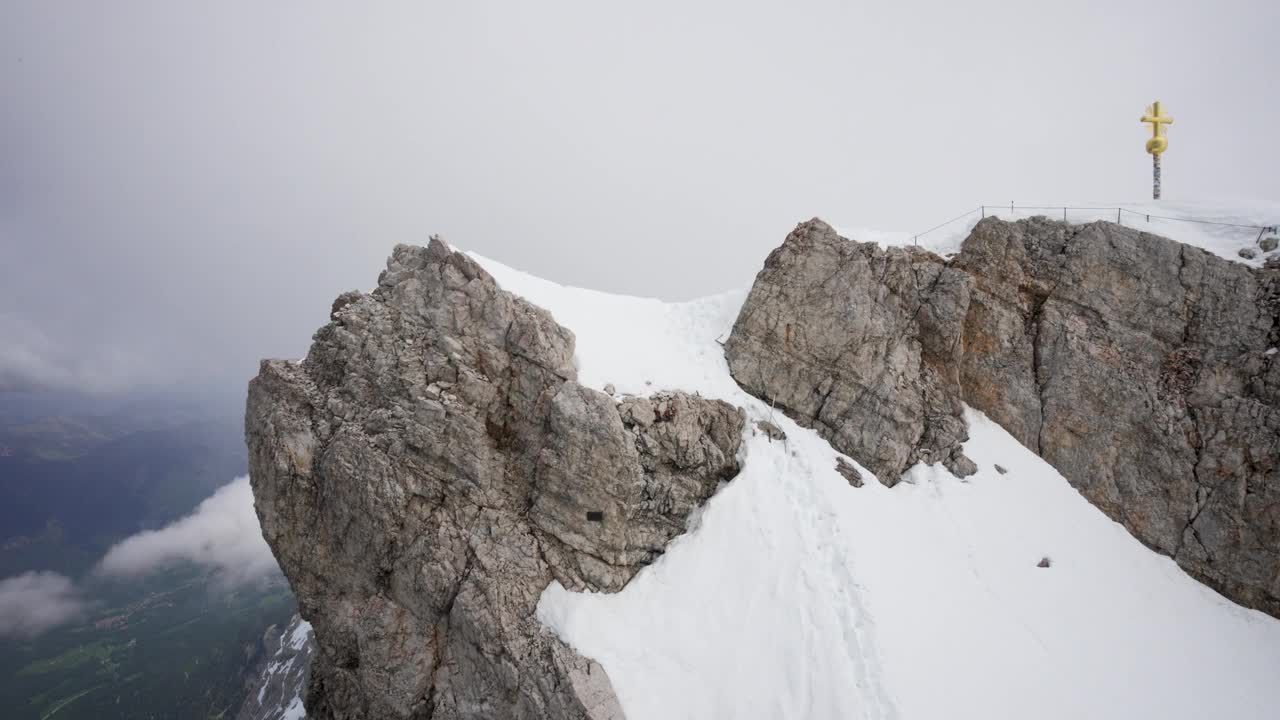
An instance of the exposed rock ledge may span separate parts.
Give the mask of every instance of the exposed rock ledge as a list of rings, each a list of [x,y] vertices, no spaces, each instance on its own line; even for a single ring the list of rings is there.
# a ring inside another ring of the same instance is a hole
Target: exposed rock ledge
[[[303,616],[313,624],[317,647],[306,703],[310,718],[620,718],[621,712],[606,673],[543,629],[533,615],[540,594],[553,578],[570,588],[617,591],[684,529],[689,513],[736,473],[745,414],[728,404],[677,393],[618,401],[575,383],[574,337],[543,310],[501,290],[476,263],[434,239],[428,248],[398,246],[373,294],[347,293],[334,302],[332,321],[316,333],[310,353],[303,362],[265,361],[250,387],[245,424],[252,479],[262,530],[298,597]]]
[[[803,223],[767,258],[725,346],[731,371],[740,385],[818,432],[892,484],[915,462],[943,462],[960,476],[972,469],[958,449],[967,434],[960,415],[961,400],[983,411],[1058,469],[1082,494],[1144,543],[1174,558],[1185,570],[1235,600],[1280,618],[1280,354],[1280,270],[1255,270],[1173,241],[1103,221],[1079,227],[1039,218],[1015,222],[983,219],[950,263],[920,248],[887,248],[847,241],[819,219]]]

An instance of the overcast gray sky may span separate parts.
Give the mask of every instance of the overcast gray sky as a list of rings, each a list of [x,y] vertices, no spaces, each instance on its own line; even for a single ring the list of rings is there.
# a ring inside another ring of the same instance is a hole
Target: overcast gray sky
[[[300,356],[339,291],[371,287],[392,245],[440,233],[453,243],[557,281],[611,291],[681,299],[748,284],[765,256],[796,222],[816,215],[847,225],[918,231],[984,201],[1141,200],[1151,180],[1139,115],[1157,97],[1176,119],[1164,164],[1167,197],[1280,197],[1279,127],[1280,2],[1032,2],[601,2],[59,2],[8,0],[0,4],[0,386],[32,383],[105,389],[193,379],[246,380],[262,356]]]

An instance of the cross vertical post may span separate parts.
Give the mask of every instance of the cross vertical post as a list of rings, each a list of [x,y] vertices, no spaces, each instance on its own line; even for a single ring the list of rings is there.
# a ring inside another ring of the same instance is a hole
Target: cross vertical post
[[[1146,142],[1146,151],[1153,156],[1153,199],[1159,200],[1161,196],[1161,156],[1168,146],[1168,142],[1163,125],[1172,124],[1173,118],[1163,115],[1161,111],[1161,105],[1159,101],[1155,101],[1147,110],[1147,114],[1142,117],[1140,121],[1151,125],[1152,137]]]

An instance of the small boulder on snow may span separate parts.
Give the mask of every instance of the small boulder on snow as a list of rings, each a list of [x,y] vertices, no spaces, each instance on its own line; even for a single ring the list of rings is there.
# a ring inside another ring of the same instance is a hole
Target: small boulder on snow
[[[836,460],[836,471],[846,478],[846,479],[852,487],[863,487],[863,479],[861,474],[857,467],[850,463],[842,457],[838,456]]]
[[[957,449],[951,453],[949,457],[943,461],[943,465],[954,475],[958,478],[964,478],[976,474],[978,469],[976,463],[962,452]]]
[[[772,441],[781,441],[786,439],[786,434],[774,424],[765,420],[757,420],[755,423],[756,428]]]

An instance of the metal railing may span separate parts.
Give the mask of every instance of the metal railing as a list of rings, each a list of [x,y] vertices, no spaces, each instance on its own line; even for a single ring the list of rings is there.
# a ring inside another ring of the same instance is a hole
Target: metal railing
[[[919,238],[963,219],[977,212],[985,219],[988,209],[1002,211],[1008,209],[1011,215],[1020,210],[1062,211],[1062,220],[1068,222],[1068,211],[1073,210],[1101,212],[1099,211],[1116,212],[1116,224],[1122,224],[1125,213],[1146,218],[1147,222],[1153,218],[1162,220],[1213,225],[1258,231],[1258,240],[1267,232],[1278,233],[1277,225],[1252,225],[1217,221],[1201,218],[1158,215],[1122,207],[1098,206],[1021,205],[1011,202],[1007,205],[983,204],[926,230],[913,234],[913,243],[917,245]]]

